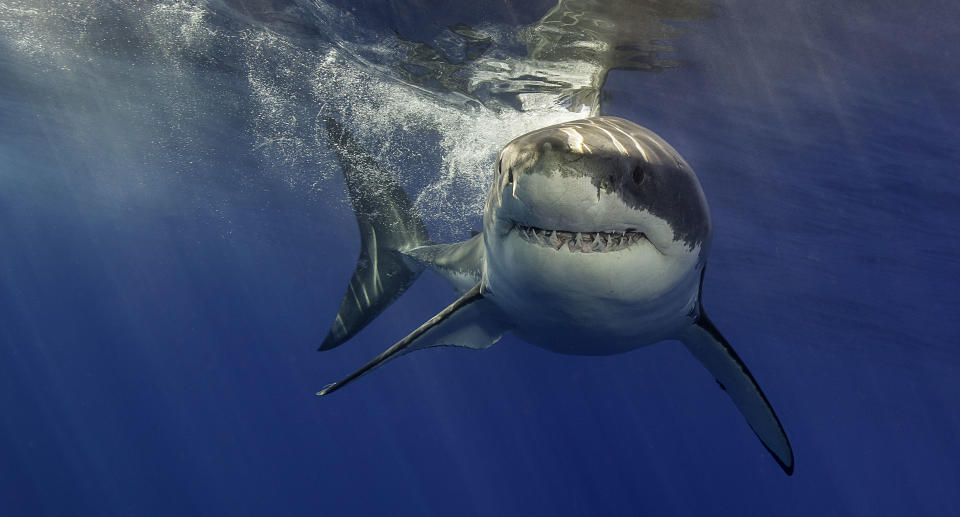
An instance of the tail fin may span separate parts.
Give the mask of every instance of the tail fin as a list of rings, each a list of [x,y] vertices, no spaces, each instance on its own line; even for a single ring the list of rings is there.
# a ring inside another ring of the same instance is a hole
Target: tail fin
[[[330,146],[336,152],[361,233],[361,253],[333,325],[318,350],[328,350],[336,347],[350,339],[399,297],[420,275],[422,268],[413,261],[405,259],[400,251],[429,243],[426,227],[405,192],[392,175],[379,166],[353,139],[349,132],[338,121],[327,118],[325,122]]]

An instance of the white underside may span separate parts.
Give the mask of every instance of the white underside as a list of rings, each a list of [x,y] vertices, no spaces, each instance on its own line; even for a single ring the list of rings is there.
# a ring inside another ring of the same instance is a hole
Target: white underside
[[[696,302],[699,283],[699,269],[694,261],[664,255],[645,239],[621,250],[602,253],[581,253],[539,245],[523,240],[515,230],[498,241],[494,252],[486,256],[484,278],[487,294],[514,323],[513,332],[529,343],[557,352],[581,355],[603,355],[619,353],[674,337],[693,320],[688,315]]]

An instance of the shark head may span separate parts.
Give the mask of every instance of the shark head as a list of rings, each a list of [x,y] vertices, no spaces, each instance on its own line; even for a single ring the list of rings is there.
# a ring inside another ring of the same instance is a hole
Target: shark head
[[[489,290],[521,305],[532,299],[548,311],[555,300],[558,320],[573,318],[630,318],[631,312],[677,314],[678,305],[695,305],[699,276],[709,250],[711,226],[707,202],[693,170],[668,143],[648,129],[617,117],[597,117],[546,127],[518,137],[503,148],[496,163],[493,183],[488,196],[484,224],[486,255],[485,276]]]

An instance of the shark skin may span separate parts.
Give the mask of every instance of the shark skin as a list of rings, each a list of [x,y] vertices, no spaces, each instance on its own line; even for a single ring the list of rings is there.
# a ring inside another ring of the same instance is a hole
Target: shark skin
[[[486,349],[508,332],[531,344],[558,353],[577,355],[606,355],[623,353],[666,340],[681,341],[716,379],[787,476],[792,474],[795,456],[776,413],[742,360],[706,315],[702,301],[702,287],[712,234],[708,205],[697,176],[676,150],[652,131],[622,118],[603,116],[564,123],[532,131],[511,141],[499,153],[486,203],[482,232],[463,242],[432,244],[411,202],[395,180],[354,143],[349,133],[336,120],[326,120],[330,144],[338,158],[361,231],[362,253],[337,317],[321,349],[331,349],[347,341],[401,295],[425,268],[433,269],[464,295],[344,380],[327,385],[318,395],[328,395],[397,356],[436,345]]]

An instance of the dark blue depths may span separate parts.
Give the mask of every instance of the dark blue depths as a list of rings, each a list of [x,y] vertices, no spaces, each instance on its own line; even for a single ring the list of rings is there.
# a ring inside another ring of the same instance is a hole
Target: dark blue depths
[[[2,67],[15,71],[0,86],[0,513],[18,515],[951,515],[960,507],[960,406],[958,184],[960,80],[950,58],[960,13],[951,3],[834,6],[827,2],[779,7],[742,0],[723,3],[714,19],[695,25],[678,45],[689,66],[657,73],[613,72],[606,85],[604,111],[651,127],[677,148],[698,172],[712,207],[716,234],[703,296],[711,316],[750,367],[784,422],[798,458],[795,476],[784,476],[707,373],[678,345],[666,343],[620,356],[597,358],[555,356],[508,337],[487,351],[430,350],[405,357],[326,399],[313,396],[318,389],[363,363],[453,300],[448,286],[426,274],[399,302],[349,344],[325,354],[313,352],[331,321],[359,250],[353,221],[336,182],[319,192],[296,189],[263,169],[240,102],[247,86],[228,69],[211,70],[191,88],[157,90],[150,80],[131,80],[117,63],[103,63],[95,76],[44,92],[30,91],[28,62],[0,57]],[[191,95],[180,133],[159,142],[145,126],[171,115],[150,108],[153,95]],[[497,16],[510,23],[517,6],[504,6]],[[308,178],[311,164],[295,163],[295,173]]]

